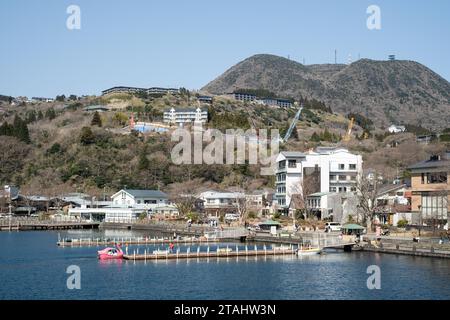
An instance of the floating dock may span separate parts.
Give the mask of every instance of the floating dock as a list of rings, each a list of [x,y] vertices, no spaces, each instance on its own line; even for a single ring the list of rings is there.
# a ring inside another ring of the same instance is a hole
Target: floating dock
[[[122,256],[126,260],[130,260],[134,261],[139,260],[156,260],[179,259],[186,259],[209,258],[219,258],[242,257],[254,257],[277,256],[289,255],[291,256],[295,255],[295,251],[295,248],[285,249],[250,250],[228,251],[195,252],[179,252],[163,254],[155,254],[151,253],[137,254],[135,253]]]
[[[194,237],[190,238],[173,239],[163,238],[119,238],[109,239],[91,238],[83,239],[85,238],[73,239],[63,239],[57,242],[57,245],[63,247],[104,246],[120,244],[125,246],[128,245],[141,245],[164,244],[171,244],[169,243],[177,244],[210,243],[219,242],[219,239],[197,238]]]

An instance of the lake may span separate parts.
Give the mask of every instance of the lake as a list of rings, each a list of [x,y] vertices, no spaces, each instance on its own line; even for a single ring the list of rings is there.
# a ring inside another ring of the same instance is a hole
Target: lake
[[[323,255],[304,257],[288,256],[181,260],[135,261],[98,261],[96,254],[98,247],[63,248],[56,245],[58,234],[62,237],[119,237],[151,235],[145,232],[119,231],[89,231],[76,230],[60,232],[45,231],[27,232],[0,232],[0,299],[211,299],[387,299],[450,299],[450,260],[360,252],[330,251]],[[81,289],[68,290],[66,283],[69,274],[65,272],[70,265],[79,266],[81,273]],[[381,289],[369,290],[367,286],[367,268],[372,265],[379,266],[381,271]],[[152,250],[159,246],[148,246],[146,250]],[[187,249],[188,245],[179,247],[183,251]],[[232,246],[246,244],[221,244]],[[195,245],[191,245],[191,250],[195,250]],[[141,245],[140,253],[145,249]]]

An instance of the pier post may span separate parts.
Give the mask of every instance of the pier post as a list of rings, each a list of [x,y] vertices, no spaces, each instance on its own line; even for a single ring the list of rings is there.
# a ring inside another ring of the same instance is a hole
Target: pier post
[[[197,249],[197,257],[199,257],[200,253],[200,246],[198,246]]]
[[[147,251],[145,248],[144,253],[144,261],[146,264],[147,256]]]
[[[246,256],[248,256],[248,246],[247,245],[245,246]]]
[[[134,249],[133,251],[133,259],[134,263],[136,259],[136,253]]]
[[[264,247],[265,258],[267,255],[267,247],[264,243],[264,245],[263,249]]]

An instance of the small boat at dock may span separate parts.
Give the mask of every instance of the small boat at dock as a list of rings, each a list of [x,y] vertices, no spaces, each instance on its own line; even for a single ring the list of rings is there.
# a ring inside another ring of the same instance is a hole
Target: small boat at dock
[[[98,258],[101,260],[122,259],[123,257],[123,252],[120,246],[118,245],[115,247],[109,247],[102,250],[98,251]]]
[[[300,247],[300,248],[296,250],[296,251],[297,256],[303,256],[316,255],[321,253],[323,251],[319,248],[314,248],[310,247],[304,248]]]

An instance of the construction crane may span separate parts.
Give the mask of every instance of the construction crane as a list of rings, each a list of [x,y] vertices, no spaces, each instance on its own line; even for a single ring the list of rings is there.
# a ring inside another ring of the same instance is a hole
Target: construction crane
[[[345,142],[346,142],[350,141],[351,137],[351,133],[354,125],[354,122],[355,120],[353,116],[350,120],[346,134],[343,138],[342,140]]]
[[[296,126],[297,123],[300,117],[301,113],[303,109],[303,104],[302,102],[293,120],[284,137],[285,138],[280,139],[280,142],[283,143],[287,141],[291,135]]]

